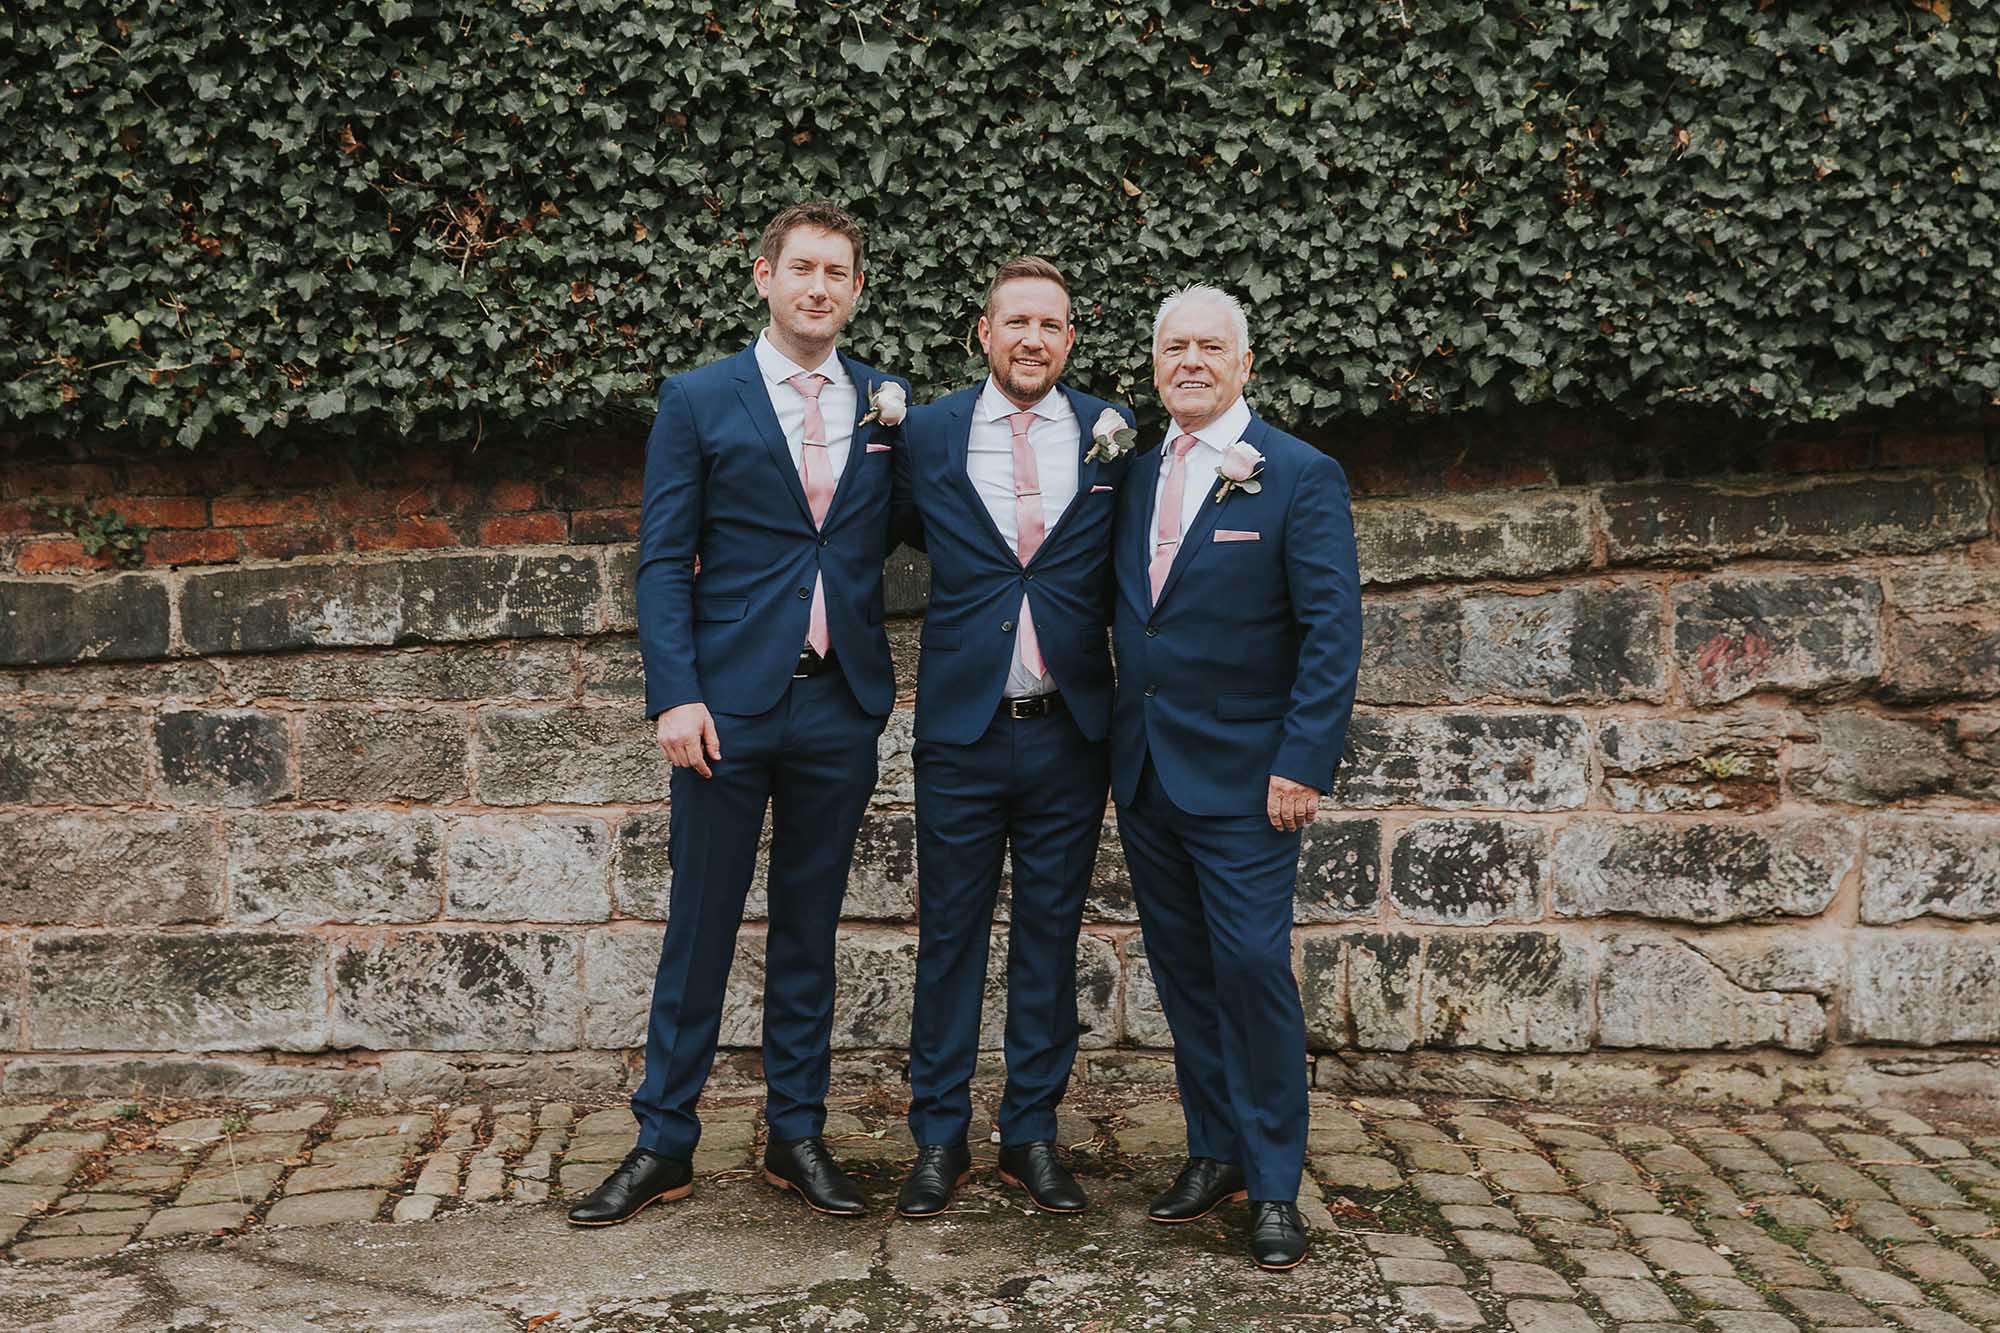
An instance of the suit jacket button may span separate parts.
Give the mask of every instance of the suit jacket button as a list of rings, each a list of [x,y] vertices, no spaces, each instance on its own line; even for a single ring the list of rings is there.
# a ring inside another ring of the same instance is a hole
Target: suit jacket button
[[[1023,577],[1027,580],[1032,580],[1035,576],[1033,572],[1025,572]]]
[[[1157,686],[1149,684],[1144,691],[1145,697],[1154,697],[1157,693]]]
[[[808,599],[810,596],[810,589],[802,587],[797,590],[797,596],[802,599]]]
[[[1157,627],[1153,625],[1148,625],[1145,630],[1147,637],[1157,637],[1158,633]]]
[[[830,539],[822,537],[819,542],[819,544],[822,548],[827,547],[830,543]]]
[[[1012,632],[1014,625],[1012,621],[1004,621],[1001,626],[1002,632]]]

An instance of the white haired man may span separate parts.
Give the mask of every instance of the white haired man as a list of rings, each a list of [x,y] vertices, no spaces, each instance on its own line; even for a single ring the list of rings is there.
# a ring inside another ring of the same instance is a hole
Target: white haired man
[[[1291,966],[1293,899],[1301,837],[1342,756],[1355,689],[1362,622],[1347,480],[1334,460],[1257,417],[1242,396],[1252,366],[1247,318],[1238,300],[1220,289],[1196,284],[1167,296],[1154,323],[1154,383],[1173,421],[1162,448],[1136,460],[1124,490],[1114,544],[1117,680],[1112,729],[1112,790],[1149,960],[1172,1035],[1190,1155],[1176,1182],[1148,1210],[1156,1223],[1190,1222],[1229,1200],[1251,1200],[1250,1253],[1260,1268],[1290,1269],[1308,1248],[1296,1206],[1308,1126],[1303,1012]]]

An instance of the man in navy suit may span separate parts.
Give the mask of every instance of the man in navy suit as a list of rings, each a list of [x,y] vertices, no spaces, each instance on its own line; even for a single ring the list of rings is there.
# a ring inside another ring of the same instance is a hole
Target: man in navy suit
[[[568,1213],[578,1226],[620,1223],[653,1201],[687,1195],[700,1124],[694,1108],[714,1059],[725,988],[768,803],[772,818],[762,1029],[769,1137],[764,1176],[826,1214],[854,1215],[863,1201],[823,1144],[837,925],[857,832],[877,777],[876,745],[896,693],[883,622],[882,572],[890,534],[893,432],[908,385],[836,352],[836,341],[863,288],[863,232],[833,204],[810,203],[783,210],[767,228],[752,272],[770,323],[749,349],[665,381],[648,445],[636,596],[648,715],[672,768],[670,810],[671,906],[648,1019],[645,1077],[632,1099],[639,1142],[607,1180]]]
[[[1249,1252],[1261,1268],[1290,1268],[1306,1255],[1306,1238],[1296,1207],[1308,1126],[1303,1013],[1291,965],[1293,898],[1302,828],[1313,821],[1343,752],[1355,687],[1362,625],[1348,487],[1336,462],[1256,416],[1241,395],[1252,365],[1247,320],[1236,299],[1214,287],[1190,286],[1167,296],[1155,321],[1154,382],[1172,419],[1164,445],[1138,459],[1121,496],[1115,555],[1118,680],[1112,733],[1113,795],[1150,964],[1172,1036],[1190,1155],[1177,1180],[1148,1210],[1157,1223],[1191,1222],[1229,1199],[1252,1200]]]
[[[930,559],[931,585],[922,636],[914,746],[920,937],[911,1043],[909,1124],[920,1151],[899,1195],[898,1211],[911,1218],[940,1214],[970,1170],[967,1136],[991,924],[1005,854],[1012,852],[1012,907],[1007,959],[1006,1088],[999,1111],[1001,1177],[1048,1211],[1074,1214],[1088,1202],[1055,1150],[1056,1114],[1078,1046],[1074,953],[1105,812],[1112,684],[1108,637],[1110,537],[1119,485],[1128,468],[1130,417],[1059,381],[1075,338],[1067,281],[1048,260],[1024,256],[999,267],[977,328],[991,371],[984,381],[911,413],[899,457]]]

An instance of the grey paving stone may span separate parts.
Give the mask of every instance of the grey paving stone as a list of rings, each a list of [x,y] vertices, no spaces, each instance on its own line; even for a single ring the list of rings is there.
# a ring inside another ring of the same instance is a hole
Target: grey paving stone
[[[148,1240],[185,1235],[207,1235],[219,1230],[231,1230],[241,1227],[251,1212],[250,1206],[233,1203],[213,1203],[199,1206],[167,1208],[155,1213],[139,1238]]]
[[[1810,1328],[1859,1327],[1874,1325],[1879,1322],[1866,1307],[1852,1297],[1838,1292],[1785,1287],[1779,1287],[1776,1292],[1778,1299],[1802,1316]]]
[[[406,1164],[403,1158],[362,1158],[300,1168],[286,1184],[286,1198],[324,1192],[392,1188],[401,1182]]]
[[[1377,1270],[1383,1280],[1395,1284],[1450,1285],[1464,1285],[1468,1279],[1462,1269],[1448,1262],[1420,1259],[1379,1258],[1375,1262]]]
[[[1940,1245],[1913,1244],[1898,1246],[1889,1253],[1892,1261],[1922,1281],[1939,1284],[1979,1285],[1987,1280],[1979,1269],[1956,1251]],[[1873,1299],[1857,1291],[1865,1299]]]
[[[1597,1323],[1578,1305],[1525,1300],[1507,1302],[1506,1316],[1517,1333],[1597,1333]]]
[[[1629,1280],[1647,1280],[1653,1276],[1652,1269],[1636,1256],[1623,1251],[1574,1249],[1565,1251],[1565,1258],[1580,1269],[1586,1278],[1595,1278]]]
[[[1397,1295],[1404,1308],[1415,1316],[1428,1320],[1445,1329],[1463,1329],[1481,1327],[1486,1322],[1478,1306],[1465,1292],[1450,1286],[1408,1286],[1397,1289]]]
[[[1912,1283],[1878,1268],[1858,1267],[1837,1267],[1832,1270],[1834,1276],[1847,1291],[1857,1298],[1871,1303],[1896,1306],[1921,1306],[1927,1303],[1923,1293]]]
[[[1509,1231],[1518,1231],[1522,1223],[1505,1209],[1489,1206],[1461,1205],[1444,1205],[1439,1210],[1440,1217],[1449,1225],[1455,1228],[1482,1228]]]
[[[1543,1257],[1542,1251],[1528,1239],[1515,1233],[1487,1230],[1463,1229],[1455,1232],[1456,1239],[1474,1257],[1484,1260],[1498,1259],[1537,1262]]]
[[[265,1219],[266,1224],[272,1226],[308,1226],[373,1220],[388,1196],[384,1190],[354,1190],[286,1197],[273,1204]]]
[[[1419,1196],[1429,1202],[1441,1205],[1473,1206],[1490,1205],[1493,1201],[1492,1193],[1476,1180],[1466,1177],[1427,1172],[1414,1174],[1411,1180]]]
[[[1718,1333],[1798,1333],[1799,1326],[1790,1319],[1773,1312],[1718,1310],[1705,1314],[1704,1319]]]
[[[1553,1270],[1538,1264],[1496,1260],[1487,1264],[1489,1283],[1497,1294],[1573,1299],[1575,1294],[1569,1283]]]
[[[1729,1261],[1699,1243],[1669,1239],[1655,1239],[1642,1242],[1640,1248],[1646,1259],[1658,1268],[1677,1275],[1726,1277],[1734,1275]]]
[[[1677,1285],[1701,1305],[1725,1310],[1756,1311],[1768,1309],[1770,1304],[1754,1287],[1734,1277],[1707,1276],[1689,1276],[1679,1279]]]
[[[254,1132],[278,1132],[301,1131],[313,1128],[325,1118],[328,1108],[325,1104],[310,1103],[305,1105],[266,1112],[252,1117],[247,1125]]]
[[[13,1249],[14,1257],[25,1262],[92,1259],[114,1254],[127,1243],[124,1236],[75,1236],[21,1241]]]
[[[1609,1278],[1585,1278],[1580,1280],[1581,1287],[1598,1302],[1612,1318],[1621,1321],[1650,1320],[1673,1320],[1679,1317],[1679,1311],[1659,1286],[1651,1281]]]
[[[1378,1233],[1363,1234],[1364,1244],[1371,1254],[1382,1257],[1444,1261],[1447,1257],[1446,1252],[1435,1243],[1419,1236]]]

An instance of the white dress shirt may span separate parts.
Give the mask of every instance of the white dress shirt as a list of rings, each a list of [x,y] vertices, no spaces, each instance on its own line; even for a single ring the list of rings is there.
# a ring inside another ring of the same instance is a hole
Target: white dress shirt
[[[1240,397],[1216,420],[1193,433],[1198,441],[1175,466],[1185,466],[1187,471],[1182,500],[1180,533],[1185,534],[1193,523],[1203,503],[1212,497],[1218,477],[1216,470],[1228,446],[1240,441],[1253,419],[1245,398]],[[1168,478],[1166,463],[1171,459],[1175,439],[1186,432],[1175,422],[1170,428],[1163,445],[1162,463],[1151,508],[1146,550],[1149,561],[1157,546],[1159,504]]]
[[[755,355],[769,397],[796,469],[801,463],[806,398],[785,381],[801,373],[818,373],[831,381],[821,388],[819,401],[825,425],[828,459],[836,486],[844,474],[851,445],[857,405],[856,388],[833,351],[812,371],[793,362],[775,347],[766,328],[755,343]]]
[[[1000,534],[1018,558],[1019,545],[1014,478],[1012,427],[1005,418],[1021,409],[1011,402],[989,377],[972,413],[966,464],[968,475]],[[1036,414],[1027,437],[1036,460],[1046,541],[1075,497],[1078,481],[1081,444],[1077,419],[1066,397],[1054,388],[1028,410]],[[1057,686],[1050,674],[1032,675],[1022,661],[1018,637],[1004,693],[1011,698],[1053,692]]]

